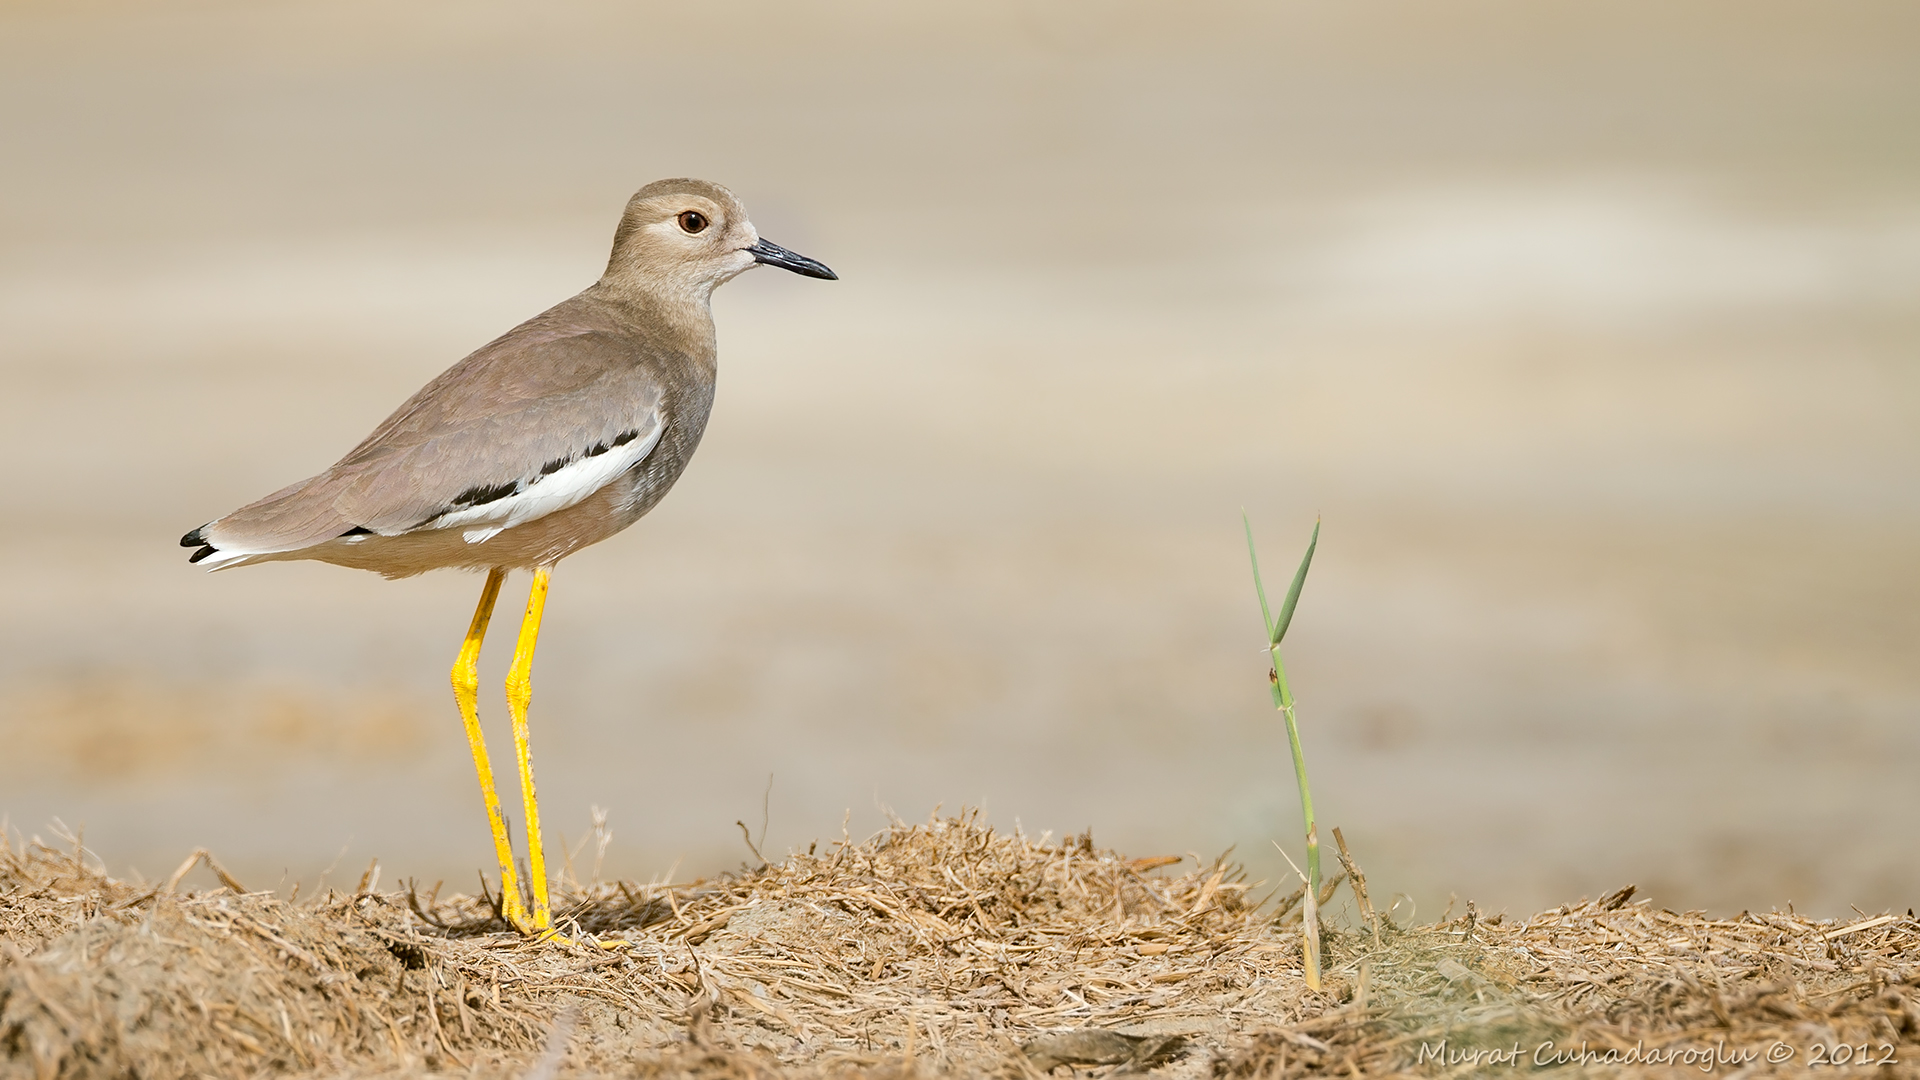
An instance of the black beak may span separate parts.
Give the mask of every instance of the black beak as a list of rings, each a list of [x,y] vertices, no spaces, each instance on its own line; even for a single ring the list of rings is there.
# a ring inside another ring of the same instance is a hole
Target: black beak
[[[756,262],[786,269],[801,275],[828,280],[837,280],[837,275],[824,264],[780,247],[762,238],[746,250],[754,256]]]

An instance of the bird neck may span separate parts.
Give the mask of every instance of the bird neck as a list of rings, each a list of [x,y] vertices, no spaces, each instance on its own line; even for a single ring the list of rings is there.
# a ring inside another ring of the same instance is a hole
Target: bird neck
[[[710,288],[691,293],[654,288],[636,287],[636,283],[617,279],[610,274],[588,290],[625,319],[653,331],[666,331],[667,336],[693,346],[688,350],[691,355],[712,355],[716,342],[710,306]]]

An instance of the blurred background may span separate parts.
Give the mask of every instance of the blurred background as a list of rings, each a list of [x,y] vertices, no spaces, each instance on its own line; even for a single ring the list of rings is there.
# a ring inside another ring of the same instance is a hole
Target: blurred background
[[[492,855],[446,675],[481,582],[452,572],[399,582],[309,563],[206,575],[186,565],[180,533],[332,462],[419,385],[475,347],[597,278],[624,199],[653,178],[691,174],[731,185],[768,238],[833,265],[841,282],[752,273],[716,295],[722,386],[703,448],[674,494],[638,527],[561,565],[542,638],[532,724],[549,837],[579,843],[594,805],[609,810],[608,874],[685,880],[750,861],[736,819],[773,853],[973,804],[1002,828],[1079,833],[1138,856],[1228,849],[1277,883],[1276,838],[1299,850],[1299,809],[1282,730],[1270,705],[1239,514],[1247,508],[1273,580],[1285,581],[1318,514],[1326,524],[1287,651],[1323,827],[1341,825],[1380,895],[1403,892],[1431,919],[1455,896],[1519,914],[1634,882],[1665,907],[1875,910],[1920,902],[1920,380],[1920,9],[1901,3],[1140,4],[1051,0],[968,4],[11,3],[0,8],[0,444],[6,467],[0,618],[0,805],[17,837],[78,828],[115,873],[160,876],[205,844],[252,888],[355,881],[366,864],[466,891]],[[497,762],[511,759],[499,689],[527,577],[512,578],[485,658],[483,707]]]

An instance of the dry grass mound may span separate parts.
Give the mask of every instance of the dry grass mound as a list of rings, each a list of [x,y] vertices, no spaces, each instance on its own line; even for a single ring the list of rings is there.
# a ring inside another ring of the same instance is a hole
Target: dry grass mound
[[[1847,1045],[1891,1075],[1920,1075],[1920,925],[1907,915],[1832,924],[1774,913],[1718,921],[1629,903],[1626,892],[1515,922],[1467,915],[1436,926],[1329,931],[1323,993],[1305,989],[1298,918],[1255,903],[1236,866],[1125,858],[1080,837],[1059,843],[995,831],[969,815],[906,825],[712,881],[669,885],[603,884],[570,889],[560,910],[568,934],[626,940],[624,949],[530,942],[506,930],[488,897],[426,898],[410,892],[332,892],[302,901],[228,887],[194,895],[108,879],[75,853],[35,843],[0,850],[0,1077],[169,1077],[338,1074],[609,1075],[720,1077],[986,1075],[1024,1080],[1065,1069],[1196,1077],[1493,1073],[1533,1069],[1539,1046],[1551,1045],[1547,1067],[1564,1074],[1663,1075],[1701,1071],[1680,1052],[1759,1055],[1714,1071],[1790,1075]],[[1790,1060],[1763,1059],[1776,1044],[1794,1047]],[[1605,1061],[1639,1047],[1633,1065]]]

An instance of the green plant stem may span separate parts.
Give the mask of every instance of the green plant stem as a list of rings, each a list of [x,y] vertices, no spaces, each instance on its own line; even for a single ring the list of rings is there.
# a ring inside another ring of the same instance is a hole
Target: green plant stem
[[[1283,715],[1289,739],[1301,800],[1306,836],[1309,889],[1317,896],[1321,881],[1319,849],[1315,819],[1305,763],[1295,715],[1294,703],[1287,681],[1278,645],[1274,644],[1270,649],[1272,664],[1270,684],[1275,706]]]

